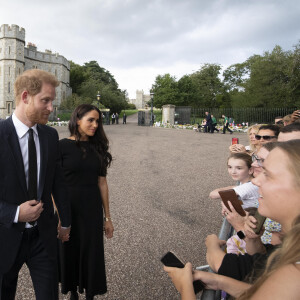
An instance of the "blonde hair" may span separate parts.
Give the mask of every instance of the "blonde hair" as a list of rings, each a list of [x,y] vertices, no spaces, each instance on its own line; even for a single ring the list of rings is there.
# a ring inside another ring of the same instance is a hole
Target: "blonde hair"
[[[250,141],[250,135],[251,130],[254,130],[255,132],[255,134],[257,134],[261,125],[262,124],[257,124],[250,126],[247,131],[247,134]],[[250,142],[250,146],[251,152],[255,152],[257,150],[256,146],[251,144],[251,142]]]
[[[268,259],[264,273],[260,277],[254,284],[239,297],[236,299],[242,300],[249,299],[263,284],[275,271],[282,267],[290,264],[294,264],[300,261],[300,215],[294,220],[292,228],[286,235],[283,240],[281,247],[272,253]],[[288,167],[290,171],[294,176],[295,187],[299,189],[300,185],[300,140],[291,140],[286,142],[277,143],[275,149],[278,148],[285,153],[288,158]]]
[[[17,78],[14,85],[14,90],[16,102],[16,106],[19,103],[21,95],[24,90],[28,91],[29,95],[34,96],[40,92],[42,88],[43,83],[47,83],[53,86],[53,87],[57,87],[59,84],[59,82],[56,77],[52,74],[48,72],[38,69],[31,69],[24,72],[20,75]]]
[[[294,264],[300,261],[300,214],[295,220],[292,228],[286,235],[283,240],[281,247],[273,252],[268,259],[266,266],[266,268],[264,272],[254,284],[241,295],[236,299],[241,300],[246,300],[251,298],[256,292],[273,273],[282,267],[290,264]]]

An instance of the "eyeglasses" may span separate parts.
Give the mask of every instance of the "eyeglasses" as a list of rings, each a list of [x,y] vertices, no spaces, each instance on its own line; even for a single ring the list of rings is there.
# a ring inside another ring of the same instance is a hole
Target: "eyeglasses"
[[[269,136],[267,135],[263,136],[259,135],[255,135],[256,140],[261,140],[262,139],[268,141],[274,138],[277,138],[277,136]]]
[[[262,167],[264,162],[264,159],[263,158],[259,158],[257,155],[253,154],[252,157],[252,162],[255,162],[256,161],[259,166]]]

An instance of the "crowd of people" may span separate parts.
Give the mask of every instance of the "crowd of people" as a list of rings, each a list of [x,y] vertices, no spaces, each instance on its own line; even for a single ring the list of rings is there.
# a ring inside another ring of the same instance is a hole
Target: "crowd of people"
[[[276,120],[277,124],[261,125],[253,125],[248,130],[249,145],[234,144],[229,147],[229,157],[227,161],[228,174],[239,184],[220,188],[213,191],[209,195],[211,199],[220,199],[219,192],[233,189],[241,202],[244,210],[244,217],[238,213],[230,201],[227,206],[221,201],[220,212],[233,227],[235,234],[226,241],[221,240],[214,234],[207,236],[206,241],[207,250],[206,255],[207,262],[214,273],[193,270],[192,265],[188,262],[184,268],[164,267],[181,295],[181,299],[196,299],[193,287],[193,281],[201,280],[207,289],[221,290],[223,299],[299,299],[300,291],[300,188],[300,111],[298,110],[288,117]],[[255,230],[258,222],[257,212],[266,219],[262,228],[259,232]]]
[[[112,113],[111,117],[112,123],[113,124],[119,124],[119,115],[116,111],[116,113]],[[125,112],[123,114],[123,124],[126,124],[127,116]],[[104,114],[102,114],[103,118],[105,118]]]
[[[87,300],[107,292],[103,240],[103,228],[106,238],[112,238],[114,231],[109,205],[109,191],[106,177],[112,158],[109,149],[109,142],[102,127],[102,114],[97,107],[87,104],[79,105],[72,114],[69,124],[69,137],[59,141],[56,130],[46,125],[55,97],[55,89],[59,83],[53,74],[36,69],[26,71],[17,78],[15,85],[16,108],[12,116],[0,122],[1,151],[0,156],[0,282],[0,300],[15,299],[19,271],[25,262],[29,269],[37,300],[58,299],[58,282],[61,282],[61,291],[64,295],[70,292],[70,299],[75,300],[79,298],[79,293],[85,293]],[[201,280],[210,289],[219,289],[238,299],[299,299],[300,259],[300,112],[296,111],[288,118],[284,118],[279,125],[254,125],[248,129],[249,145],[230,145],[227,163],[228,174],[239,184],[217,189],[210,193],[210,199],[220,199],[220,191],[232,189],[241,201],[246,216],[239,215],[231,203],[220,206],[221,213],[238,233],[226,241],[220,241],[216,235],[206,237],[207,261],[215,273],[193,271],[190,262],[182,269],[165,267],[183,299],[195,299],[193,280]],[[256,211],[267,218],[263,229],[257,234],[254,230],[258,221],[254,217]],[[216,119],[207,112],[206,125],[212,134],[216,129]],[[225,122],[223,132],[230,131],[228,118],[223,115]],[[222,248],[227,241],[227,254]]]
[[[202,131],[205,133],[209,133],[213,134],[215,131],[219,133],[220,131],[217,127],[217,121],[215,117],[211,114],[209,112],[205,112],[206,117],[202,121],[201,126],[199,123],[198,126],[198,131],[204,130]],[[224,123],[223,127],[222,134],[226,134],[226,130],[227,131],[231,134],[234,132],[229,128],[229,126],[233,121],[228,117],[223,114],[222,117],[224,119]]]

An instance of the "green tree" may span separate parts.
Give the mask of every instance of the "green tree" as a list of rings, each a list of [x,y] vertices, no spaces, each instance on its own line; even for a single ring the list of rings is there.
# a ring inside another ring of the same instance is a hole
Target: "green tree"
[[[164,105],[169,104],[179,105],[177,104],[181,102],[178,96],[178,90],[177,85],[176,78],[171,76],[170,74],[167,74],[163,75],[158,75],[156,78],[155,82],[152,86],[152,90],[155,94],[153,102],[156,108],[160,108]]]
[[[221,80],[219,76],[220,75],[221,67],[219,64],[204,64],[198,71],[190,75],[192,80],[193,80],[197,90],[197,102],[198,106],[211,107],[217,107],[217,95],[221,93],[223,85]]]
[[[99,64],[95,61],[90,61],[81,66],[73,62],[70,62],[70,84],[73,91],[73,95],[61,103],[60,109],[74,109],[78,105],[82,103],[91,103],[95,105],[100,105],[97,102],[96,97],[99,91],[101,95],[101,103],[100,107],[104,107],[108,108],[113,112],[119,112],[127,107],[126,96],[126,89],[124,92],[118,88],[118,84],[111,73],[105,69],[99,66]]]
[[[72,88],[72,92],[74,93],[78,93],[78,91],[81,85],[86,79],[86,75],[83,67],[71,61],[70,62],[70,85]]]
[[[189,75],[185,75],[179,79],[177,83],[178,91],[178,96],[180,105],[196,107],[197,105],[197,87],[195,82]]]

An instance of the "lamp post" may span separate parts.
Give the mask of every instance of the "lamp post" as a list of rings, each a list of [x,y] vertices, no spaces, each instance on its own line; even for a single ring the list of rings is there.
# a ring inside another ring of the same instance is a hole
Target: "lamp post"
[[[154,94],[151,90],[150,94],[151,102],[151,113],[150,126],[153,126],[153,118],[154,120],[153,116],[154,118],[153,113],[153,104]]]
[[[99,91],[98,90],[97,97],[98,107],[100,110],[100,102],[101,96]]]

